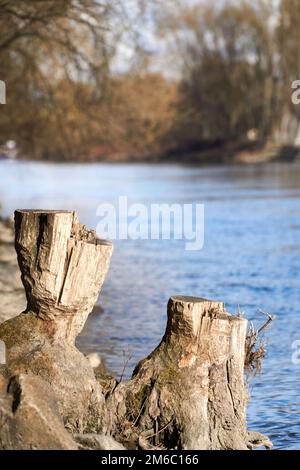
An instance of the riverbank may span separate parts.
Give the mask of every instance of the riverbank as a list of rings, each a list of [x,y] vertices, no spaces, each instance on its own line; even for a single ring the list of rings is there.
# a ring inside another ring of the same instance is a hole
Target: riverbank
[[[144,360],[139,362],[131,379],[127,381],[118,380],[96,367],[76,348],[75,343],[97,299],[108,270],[113,249],[111,241],[96,239],[95,232],[79,222],[76,212],[48,210],[15,210],[16,249],[28,304],[27,312],[0,324],[0,341],[5,344],[6,362],[0,367],[0,396],[1,406],[0,449],[13,450],[74,450],[78,449],[119,450],[194,450],[244,450],[262,446],[269,448],[273,445],[264,435],[248,430],[246,416],[247,392],[244,381],[244,369],[254,367],[253,356],[256,361],[262,356],[255,347],[258,333],[247,333],[247,321],[243,316],[230,314],[222,301],[180,295],[170,297],[167,308],[167,326],[160,344]],[[3,221],[3,244],[11,245],[11,221]],[[206,405],[209,400],[211,404],[208,410]]]
[[[69,158],[63,159],[58,155],[45,158],[42,157],[33,159],[34,161],[43,161],[61,163],[99,163],[103,162],[108,163],[121,163],[128,164],[132,163],[153,164],[182,164],[202,166],[217,165],[236,165],[234,164],[256,165],[273,162],[279,162],[286,163],[295,161],[300,159],[300,147],[293,145],[279,145],[268,143],[246,141],[225,143],[217,141],[215,142],[209,142],[185,145],[164,151],[155,153],[151,152],[136,153],[118,152],[106,152],[92,148],[89,152],[75,158]],[[14,158],[8,153],[0,152],[0,159],[13,159],[17,158],[15,153]],[[32,159],[29,155],[21,157],[19,152],[18,159],[31,161]]]
[[[98,156],[95,160],[87,158],[87,161],[93,161],[111,163],[117,163],[170,164],[177,164],[203,166],[216,165],[233,165],[237,164],[252,165],[256,165],[274,162],[281,162],[285,163],[297,160],[300,156],[300,148],[292,145],[284,145],[263,144],[259,142],[238,142],[236,143],[222,143],[204,144],[192,150],[189,146],[155,154],[154,153],[134,154],[125,154],[121,153]],[[85,159],[80,161],[86,161]]]
[[[216,143],[210,146],[198,149],[185,151],[181,149],[168,152],[159,156],[154,159],[156,163],[179,163],[197,165],[219,165],[242,164],[248,165],[255,164],[261,164],[273,162],[281,162],[285,163],[297,160],[300,156],[300,148],[292,145],[285,145],[263,144],[259,142],[239,142],[232,144]]]

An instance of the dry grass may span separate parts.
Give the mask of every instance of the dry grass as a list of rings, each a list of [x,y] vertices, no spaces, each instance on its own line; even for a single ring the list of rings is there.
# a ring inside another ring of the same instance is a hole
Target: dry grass
[[[266,344],[264,338],[261,336],[264,332],[270,325],[273,321],[275,317],[261,310],[259,311],[267,317],[267,321],[256,331],[252,322],[251,323],[246,337],[245,350],[245,370],[248,377],[252,374],[254,376],[262,371],[262,362],[265,356],[266,352]]]

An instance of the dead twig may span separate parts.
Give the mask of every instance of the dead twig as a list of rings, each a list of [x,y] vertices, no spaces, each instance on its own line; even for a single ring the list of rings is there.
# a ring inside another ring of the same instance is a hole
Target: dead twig
[[[132,354],[131,353],[130,348],[128,348],[127,353],[128,354],[126,358],[125,356],[126,352],[124,350],[123,353],[123,368],[119,379],[119,383],[122,382],[124,375],[129,363],[132,358]]]
[[[133,425],[134,427],[137,423],[140,417],[145,405],[147,401],[148,397],[147,396],[143,402],[138,414],[133,423]]]
[[[258,330],[257,335],[261,334],[264,330],[266,330],[273,321],[275,318],[276,317],[271,315],[267,312],[262,311],[264,310],[259,309],[259,313],[260,312],[265,315],[268,319],[264,325]]]
[[[172,418],[169,423],[168,423],[162,428],[155,433],[152,434],[144,438],[147,440],[158,435],[159,434],[163,431],[173,422],[174,418]]]

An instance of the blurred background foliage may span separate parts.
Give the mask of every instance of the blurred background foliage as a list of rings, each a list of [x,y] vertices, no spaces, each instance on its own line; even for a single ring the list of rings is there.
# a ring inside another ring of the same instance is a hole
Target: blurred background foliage
[[[291,81],[300,78],[300,2],[296,0],[266,1],[262,0],[218,1],[213,2],[186,0],[68,0],[22,0],[14,1],[0,0],[0,79],[6,82],[7,104],[0,109],[0,144],[9,140],[16,141],[19,156],[35,159],[56,160],[95,160],[162,159],[210,149],[242,148],[253,145],[298,145],[300,140],[300,108],[291,103]]]

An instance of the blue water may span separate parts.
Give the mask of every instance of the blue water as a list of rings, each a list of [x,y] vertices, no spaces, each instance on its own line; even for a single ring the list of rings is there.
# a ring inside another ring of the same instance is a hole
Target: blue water
[[[276,448],[291,449],[300,448],[300,364],[292,364],[292,343],[300,338],[300,163],[289,164],[200,168],[171,165],[115,165],[103,164],[81,165],[50,164],[0,161],[0,200],[5,214],[11,214],[15,208],[60,208],[77,210],[81,221],[94,228],[99,220],[96,214],[97,205],[104,202],[116,204],[119,196],[127,195],[130,203],[205,203],[205,241],[202,251],[185,251],[183,241],[116,240],[110,270],[99,299],[104,312],[91,315],[77,345],[85,352],[98,351],[105,359],[108,366],[119,375],[123,368],[124,360],[130,359],[125,374],[129,375],[134,364],[150,352],[158,343],[164,331],[166,320],[166,304],[170,295],[179,294],[201,296],[225,301],[229,311],[236,312],[238,303],[247,318],[259,325],[265,321],[258,308],[276,315],[276,320],[267,334],[268,351],[261,375],[251,382],[250,389],[251,398],[248,406],[249,427],[268,434]]]

